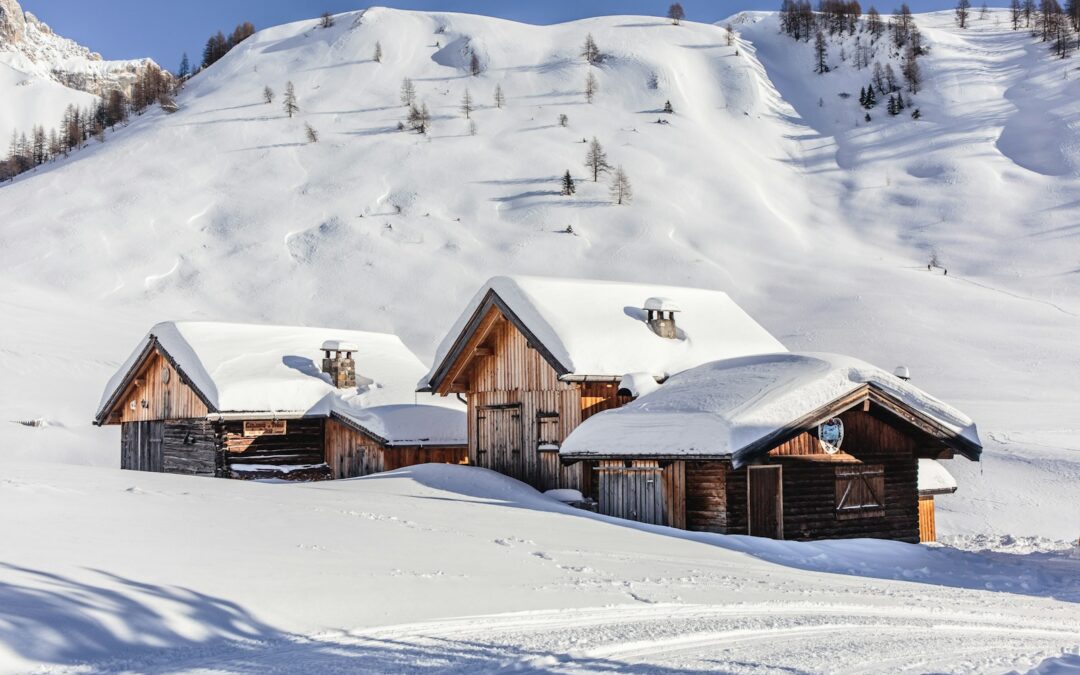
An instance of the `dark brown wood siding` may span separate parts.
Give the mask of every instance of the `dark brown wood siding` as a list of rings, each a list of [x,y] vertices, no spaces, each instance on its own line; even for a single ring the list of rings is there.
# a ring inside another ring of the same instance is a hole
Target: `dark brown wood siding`
[[[163,432],[165,426],[159,421],[134,421],[121,423],[121,469],[152,472],[164,472]]]
[[[613,461],[599,461],[596,469],[599,495],[598,506],[600,513],[630,520],[685,529],[685,467],[682,461],[660,463],[655,460],[640,460],[630,461],[617,460]]]
[[[727,531],[726,486],[726,477],[731,463],[727,461],[688,461],[685,468],[686,510],[686,527],[690,530],[723,533]]]
[[[237,420],[224,422],[223,446],[227,475],[236,478],[252,478],[275,477],[302,480],[322,479],[331,477],[330,468],[324,464],[324,419],[286,419],[286,434],[279,435],[244,436],[244,422]],[[309,469],[284,473],[276,468],[260,471],[250,471],[236,470],[251,465],[279,467],[302,465],[314,465]]]
[[[170,420],[163,422],[163,472],[207,476],[221,475],[221,438],[218,425],[204,419],[191,419],[189,420]]]
[[[806,432],[772,450],[765,461],[783,465],[783,494],[784,536],[788,539],[805,539],[870,537],[915,542],[919,541],[917,477],[918,436],[907,433],[894,422],[862,410],[850,410],[840,415],[844,423],[845,434],[840,453],[831,456],[823,453],[814,433]],[[881,465],[884,473],[884,510],[873,517],[844,519],[836,516],[836,466],[845,464]],[[729,470],[727,474],[727,532],[741,534],[747,533],[746,500],[734,496],[746,493],[746,468],[737,471]]]

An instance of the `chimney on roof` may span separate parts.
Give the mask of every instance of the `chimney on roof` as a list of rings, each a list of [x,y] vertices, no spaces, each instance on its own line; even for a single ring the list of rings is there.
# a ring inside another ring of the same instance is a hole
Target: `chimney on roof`
[[[677,333],[675,313],[680,311],[679,307],[669,298],[659,297],[651,297],[646,300],[644,307],[647,322],[650,327],[658,336],[669,339],[677,339]]]
[[[329,375],[333,384],[337,388],[350,388],[356,386],[355,364],[351,354],[359,349],[355,344],[339,340],[328,340],[323,343],[321,348],[324,353],[322,368],[323,372]]]
[[[909,368],[902,365],[897,367],[894,371],[894,375],[898,378],[902,380],[907,381],[911,379]]]

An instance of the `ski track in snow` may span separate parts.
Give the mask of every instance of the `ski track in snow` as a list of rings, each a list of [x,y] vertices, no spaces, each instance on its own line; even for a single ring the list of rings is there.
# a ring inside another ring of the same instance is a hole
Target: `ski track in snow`
[[[707,671],[742,672],[924,672],[938,670],[975,673],[1031,666],[1047,655],[1058,654],[1058,645],[1077,637],[1076,631],[1051,621],[1033,621],[1018,627],[1012,617],[926,610],[915,607],[886,607],[874,612],[861,605],[783,604],[716,606],[687,605],[621,606],[466,617],[353,631],[321,633],[271,642],[230,645],[190,655],[179,652],[135,664],[142,672],[244,672],[256,665],[261,672],[439,672],[450,673],[532,671],[560,673],[627,672],[657,673]],[[795,670],[784,664],[800,663]]]

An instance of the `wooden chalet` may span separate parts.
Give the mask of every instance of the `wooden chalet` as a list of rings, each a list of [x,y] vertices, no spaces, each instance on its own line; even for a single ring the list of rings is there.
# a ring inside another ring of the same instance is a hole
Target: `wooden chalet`
[[[437,351],[433,369],[422,382],[422,390],[446,396],[464,396],[468,405],[468,462],[509,475],[541,489],[570,488],[589,493],[593,486],[592,462],[564,463],[558,454],[563,441],[579,424],[600,412],[621,406],[674,373],[712,360],[781,351],[785,348],[721,291],[628,283],[533,277],[497,277],[488,281],[476,294]]]
[[[855,359],[836,355],[782,353],[712,362],[674,376],[661,387],[622,408],[592,417],[569,436],[560,450],[563,462],[596,462],[598,511],[607,515],[692,530],[792,539],[869,537],[914,542],[934,539],[932,500],[926,513],[925,498],[943,482],[925,477],[920,462],[953,458],[956,453],[977,462],[982,449],[972,420],[901,379]]]
[[[354,477],[424,462],[467,463],[465,409],[457,400],[415,394],[414,388],[426,368],[395,335],[319,328],[250,325],[206,322],[166,322],[154,326],[107,385],[95,418],[95,425],[120,425],[121,467],[126,469],[236,478],[278,478],[301,480]]]

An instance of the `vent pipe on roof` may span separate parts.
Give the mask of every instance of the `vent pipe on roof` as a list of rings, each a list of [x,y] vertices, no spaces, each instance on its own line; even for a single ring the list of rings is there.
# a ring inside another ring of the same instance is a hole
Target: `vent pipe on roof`
[[[907,381],[911,379],[910,372],[908,367],[902,365],[897,367],[894,371],[894,375],[898,378],[902,380]]]
[[[321,349],[324,353],[322,368],[323,372],[329,375],[333,384],[337,388],[349,388],[356,387],[356,379],[355,364],[351,354],[359,349],[355,344],[339,340],[327,340],[322,344]]]
[[[677,330],[675,318],[675,313],[680,311],[679,307],[670,299],[661,297],[652,297],[646,300],[644,307],[646,314],[646,321],[655,334],[663,338],[672,339],[677,339]]]

